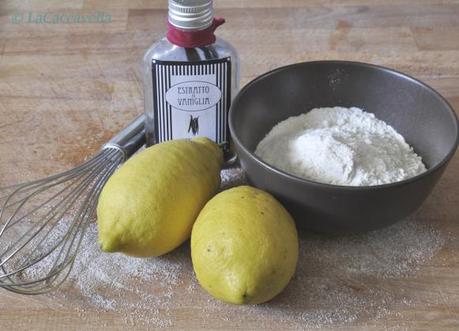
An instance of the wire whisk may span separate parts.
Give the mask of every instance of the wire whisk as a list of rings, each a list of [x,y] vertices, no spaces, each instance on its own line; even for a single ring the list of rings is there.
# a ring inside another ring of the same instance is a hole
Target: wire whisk
[[[69,276],[86,230],[94,215],[99,195],[105,183],[121,163],[127,159],[145,144],[144,115],[141,115],[106,144],[102,148],[94,157],[71,170],[42,179],[22,184],[0,188],[0,286],[13,292],[24,294],[40,294],[48,292],[62,284]]]

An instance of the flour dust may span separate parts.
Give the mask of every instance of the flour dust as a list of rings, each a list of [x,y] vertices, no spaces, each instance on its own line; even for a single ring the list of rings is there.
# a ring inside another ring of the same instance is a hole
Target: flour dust
[[[437,253],[445,243],[444,237],[432,227],[412,218],[385,229],[362,235],[339,237],[328,237],[300,232],[300,256],[296,274],[283,293],[268,303],[256,306],[233,306],[215,300],[202,290],[195,279],[191,264],[189,242],[167,255],[159,258],[137,259],[118,254],[101,253],[96,242],[97,230],[95,223],[90,225],[70,278],[62,287],[48,296],[53,303],[73,307],[84,317],[85,312],[97,310],[122,315],[126,325],[133,325],[159,328],[177,326],[173,312],[186,307],[193,310],[195,317],[200,320],[208,319],[209,326],[227,323],[242,325],[247,320],[257,320],[261,328],[281,323],[287,328],[310,328],[341,325],[362,319],[375,319],[394,312],[390,308],[396,304],[409,304],[410,299],[398,290],[390,290],[386,283],[391,280],[415,276],[417,270]],[[236,168],[222,171],[223,187],[234,186],[245,182],[244,173]]]

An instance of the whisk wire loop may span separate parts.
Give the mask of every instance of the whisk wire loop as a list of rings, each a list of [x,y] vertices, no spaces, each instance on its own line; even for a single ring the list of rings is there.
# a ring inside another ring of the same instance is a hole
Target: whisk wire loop
[[[22,184],[0,187],[0,287],[16,293],[25,294],[42,294],[58,287],[68,278],[83,240],[85,232],[95,213],[98,198],[106,182],[121,163],[145,143],[144,126],[144,116],[141,115],[103,147],[101,151],[92,158],[73,169],[41,179]]]

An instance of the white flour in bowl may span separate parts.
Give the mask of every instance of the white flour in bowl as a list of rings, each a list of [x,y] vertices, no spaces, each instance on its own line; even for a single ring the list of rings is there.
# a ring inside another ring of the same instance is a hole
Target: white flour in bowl
[[[307,113],[290,118],[277,124],[259,144],[256,150],[255,154],[267,163],[286,172],[306,179],[329,184],[353,186],[367,186],[391,183],[403,180],[427,171],[421,159],[405,141],[403,137],[390,126],[370,113],[365,112],[358,108],[332,107],[334,108],[316,108]]]

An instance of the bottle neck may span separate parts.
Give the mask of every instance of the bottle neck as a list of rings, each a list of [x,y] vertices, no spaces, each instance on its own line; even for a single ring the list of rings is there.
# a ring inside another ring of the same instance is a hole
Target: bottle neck
[[[220,26],[225,23],[225,18],[216,17],[208,28],[201,30],[187,30],[179,29],[168,21],[168,29],[167,38],[171,43],[181,47],[187,48],[191,48],[207,46],[212,44],[216,42],[216,37],[214,33],[216,29]]]

